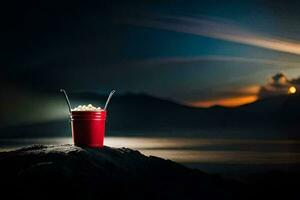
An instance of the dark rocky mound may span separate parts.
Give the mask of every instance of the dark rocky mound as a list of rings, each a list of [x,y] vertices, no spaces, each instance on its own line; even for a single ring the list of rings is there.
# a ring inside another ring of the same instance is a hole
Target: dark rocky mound
[[[13,198],[24,199],[59,199],[63,198],[70,199],[196,199],[238,199],[243,190],[243,185],[234,181],[225,180],[218,176],[210,175],[204,173],[198,170],[193,170],[171,161],[151,156],[147,157],[137,151],[125,148],[120,149],[107,147],[100,149],[81,148],[70,145],[52,145],[48,146],[40,145],[36,145],[9,152],[0,153],[1,196],[8,195],[9,199]]]
[[[258,174],[250,176],[246,182],[240,182],[228,180],[216,175],[209,175],[198,170],[190,169],[171,161],[151,156],[147,157],[137,151],[125,148],[120,149],[107,147],[100,149],[82,148],[69,145],[52,145],[48,146],[40,145],[36,145],[13,151],[0,153],[0,199],[152,199],[170,199],[174,200],[179,199],[207,199],[211,200],[216,199],[220,200],[225,199],[300,199],[300,193],[298,188],[300,176],[300,173],[290,173],[272,172],[265,174]]]

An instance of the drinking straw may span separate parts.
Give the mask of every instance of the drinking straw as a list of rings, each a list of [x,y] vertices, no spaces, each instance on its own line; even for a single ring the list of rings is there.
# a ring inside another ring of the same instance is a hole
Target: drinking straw
[[[65,90],[64,89],[60,89],[60,93],[61,91],[64,95],[69,109],[70,115],[72,111],[70,102]]]
[[[108,104],[112,96],[115,92],[115,90],[112,90],[110,93],[108,98],[104,107],[104,110],[106,110]]]

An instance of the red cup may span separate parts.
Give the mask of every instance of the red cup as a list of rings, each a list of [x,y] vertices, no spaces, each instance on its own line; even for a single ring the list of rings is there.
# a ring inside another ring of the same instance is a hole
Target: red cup
[[[104,137],[105,133],[105,129],[106,111],[102,110],[103,111],[72,111],[71,114],[71,119],[72,133],[73,141],[76,146],[87,147],[99,148],[103,147]]]

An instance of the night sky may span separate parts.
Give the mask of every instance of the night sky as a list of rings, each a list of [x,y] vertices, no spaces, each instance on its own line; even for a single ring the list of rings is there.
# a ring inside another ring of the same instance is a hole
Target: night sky
[[[48,112],[49,120],[58,113],[53,109],[59,110],[66,105],[57,104],[57,93],[60,87],[72,92],[92,92],[106,94],[114,87],[121,95],[129,92],[144,93],[161,98],[165,98],[189,105],[206,107],[214,105],[234,106],[252,102],[258,99],[273,95],[285,94],[291,85],[298,86],[300,73],[299,63],[300,59],[300,3],[272,1],[154,1],[137,1],[14,1],[1,5],[1,72],[0,117],[2,125],[23,114],[32,110],[39,104],[37,110],[48,107],[53,112],[53,116]],[[40,118],[39,114],[32,113],[32,118]]]

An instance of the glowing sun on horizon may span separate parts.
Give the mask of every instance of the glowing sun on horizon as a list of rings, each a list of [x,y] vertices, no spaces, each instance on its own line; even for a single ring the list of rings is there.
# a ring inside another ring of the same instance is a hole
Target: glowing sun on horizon
[[[292,87],[289,87],[288,92],[290,94],[295,94],[297,90],[296,89],[294,86],[290,86]]]

